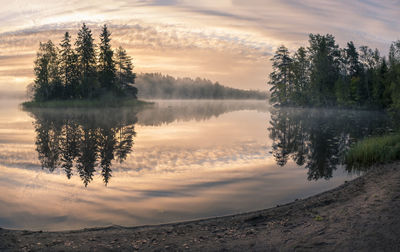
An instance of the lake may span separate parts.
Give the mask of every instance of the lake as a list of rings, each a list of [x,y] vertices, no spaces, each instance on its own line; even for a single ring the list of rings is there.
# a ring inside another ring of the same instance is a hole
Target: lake
[[[157,101],[154,107],[139,111],[132,109],[36,109],[23,112],[19,107],[20,100],[1,100],[0,106],[0,227],[14,229],[49,230],[64,230],[113,225],[131,226],[166,223],[233,214],[268,208],[331,189],[360,175],[360,171],[349,171],[342,164],[343,154],[353,142],[368,135],[384,133],[391,129],[391,123],[387,116],[380,112],[319,109],[279,109],[270,107],[265,101]]]

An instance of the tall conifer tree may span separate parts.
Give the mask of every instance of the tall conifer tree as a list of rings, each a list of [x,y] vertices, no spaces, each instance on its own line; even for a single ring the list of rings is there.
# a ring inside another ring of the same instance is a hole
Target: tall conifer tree
[[[78,34],[78,37],[76,43],[76,49],[78,56],[78,60],[81,71],[81,92],[83,97],[94,97],[97,86],[96,77],[96,54],[94,42],[91,31],[84,23]]]
[[[311,73],[310,75],[313,94],[313,103],[319,106],[333,105],[336,99],[334,96],[334,88],[335,82],[338,78],[339,70],[339,62],[340,52],[333,36],[329,34],[325,35],[315,34],[309,34],[309,44],[308,51],[310,52],[311,66]]]
[[[98,64],[99,72],[99,81],[103,89],[110,90],[115,89],[115,83],[116,73],[115,64],[113,58],[113,52],[110,43],[111,39],[110,38],[111,34],[108,30],[106,25],[104,25],[100,38],[101,41],[99,47],[99,60]]]
[[[60,67],[61,77],[64,87],[64,97],[68,99],[77,98],[76,94],[79,83],[79,77],[78,60],[78,56],[75,52],[71,45],[71,37],[69,33],[70,32],[66,32],[63,39],[60,44],[61,48],[60,53]]]
[[[277,50],[274,56],[271,60],[273,63],[273,70],[270,75],[270,79],[269,84],[272,86],[270,90],[271,92],[271,102],[276,103],[283,105],[288,105],[289,101],[289,92],[291,89],[291,85],[292,73],[291,69],[293,60],[290,56],[288,49],[282,45]]]

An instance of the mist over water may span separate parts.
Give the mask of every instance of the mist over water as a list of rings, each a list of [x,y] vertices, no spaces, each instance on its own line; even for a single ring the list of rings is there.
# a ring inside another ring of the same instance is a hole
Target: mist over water
[[[83,228],[115,224],[128,226],[163,223],[231,214],[270,207],[327,190],[357,176],[354,172],[349,173],[341,164],[342,155],[351,143],[368,135],[384,133],[390,130],[391,122],[386,116],[375,112],[342,110],[294,109],[273,109],[264,101],[210,101],[200,100],[178,101],[157,101],[154,107],[139,111],[134,109],[37,109],[29,111],[21,111],[18,106],[19,100],[0,100],[0,188],[3,192],[0,196],[0,226],[5,228],[54,230]]]
[[[177,121],[189,121],[193,120],[198,121],[203,121],[218,117],[226,113],[237,111],[252,111],[265,112],[269,110],[270,106],[266,101],[242,100],[243,101],[231,100],[153,100],[157,104],[152,108],[146,109],[138,113],[138,124],[142,125],[153,126],[171,123]]]

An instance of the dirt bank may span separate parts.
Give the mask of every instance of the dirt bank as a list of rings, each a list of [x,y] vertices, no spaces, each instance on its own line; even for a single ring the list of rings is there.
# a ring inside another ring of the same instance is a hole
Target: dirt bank
[[[72,250],[87,251],[107,251],[112,250],[123,251],[142,250],[159,251],[194,250],[213,251],[217,250],[236,251],[250,250],[255,251],[303,251],[307,250],[324,251],[400,251],[400,162],[375,168],[363,176],[330,191],[302,200],[281,206],[256,212],[218,218],[166,225],[135,227],[131,228],[113,227],[63,232],[39,232],[0,230],[0,251],[68,251]]]

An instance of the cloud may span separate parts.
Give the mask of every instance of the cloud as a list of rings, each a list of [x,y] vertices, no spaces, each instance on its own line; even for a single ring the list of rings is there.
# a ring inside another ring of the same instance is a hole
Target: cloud
[[[0,12],[0,66],[3,70],[0,74],[0,80],[7,78],[13,82],[16,78],[33,77],[25,70],[20,72],[11,66],[18,56],[25,61],[19,63],[23,69],[30,68],[39,42],[49,39],[59,41],[65,31],[70,31],[75,35],[82,22],[87,22],[97,36],[100,26],[104,23],[110,24],[114,45],[123,45],[134,58],[137,72],[157,71],[182,77],[206,77],[234,87],[266,89],[266,78],[271,68],[268,60],[278,45],[283,43],[292,49],[307,43],[309,33],[333,33],[341,45],[351,40],[358,45],[366,44],[372,47],[378,47],[385,54],[391,41],[400,37],[398,33],[400,10],[398,1],[386,0],[377,2],[369,0],[348,1],[284,0],[245,0],[203,1],[174,0],[132,1],[119,0],[115,1],[99,0],[89,1],[21,1],[7,2]],[[18,83],[23,86],[27,84]]]
[[[227,34],[220,34],[198,30],[192,31],[171,25],[152,25],[138,22],[124,25],[110,23],[114,46],[123,45],[133,57],[137,72],[161,72],[179,76],[199,77],[205,77],[233,86],[245,88],[252,88],[232,83],[234,79],[240,78],[231,74],[235,72],[242,72],[246,69],[250,71],[265,64],[255,65],[262,60],[267,61],[268,52],[273,47],[265,43]],[[8,32],[0,35],[0,48],[4,54],[0,56],[0,75],[8,76],[12,73],[19,77],[33,77],[32,65],[39,42],[51,39],[58,43],[65,31],[70,31],[75,38],[75,32],[68,28],[75,24],[66,24],[55,26],[47,25],[15,32]],[[91,23],[90,25],[97,39],[100,23]],[[225,66],[222,70],[221,66]]]

